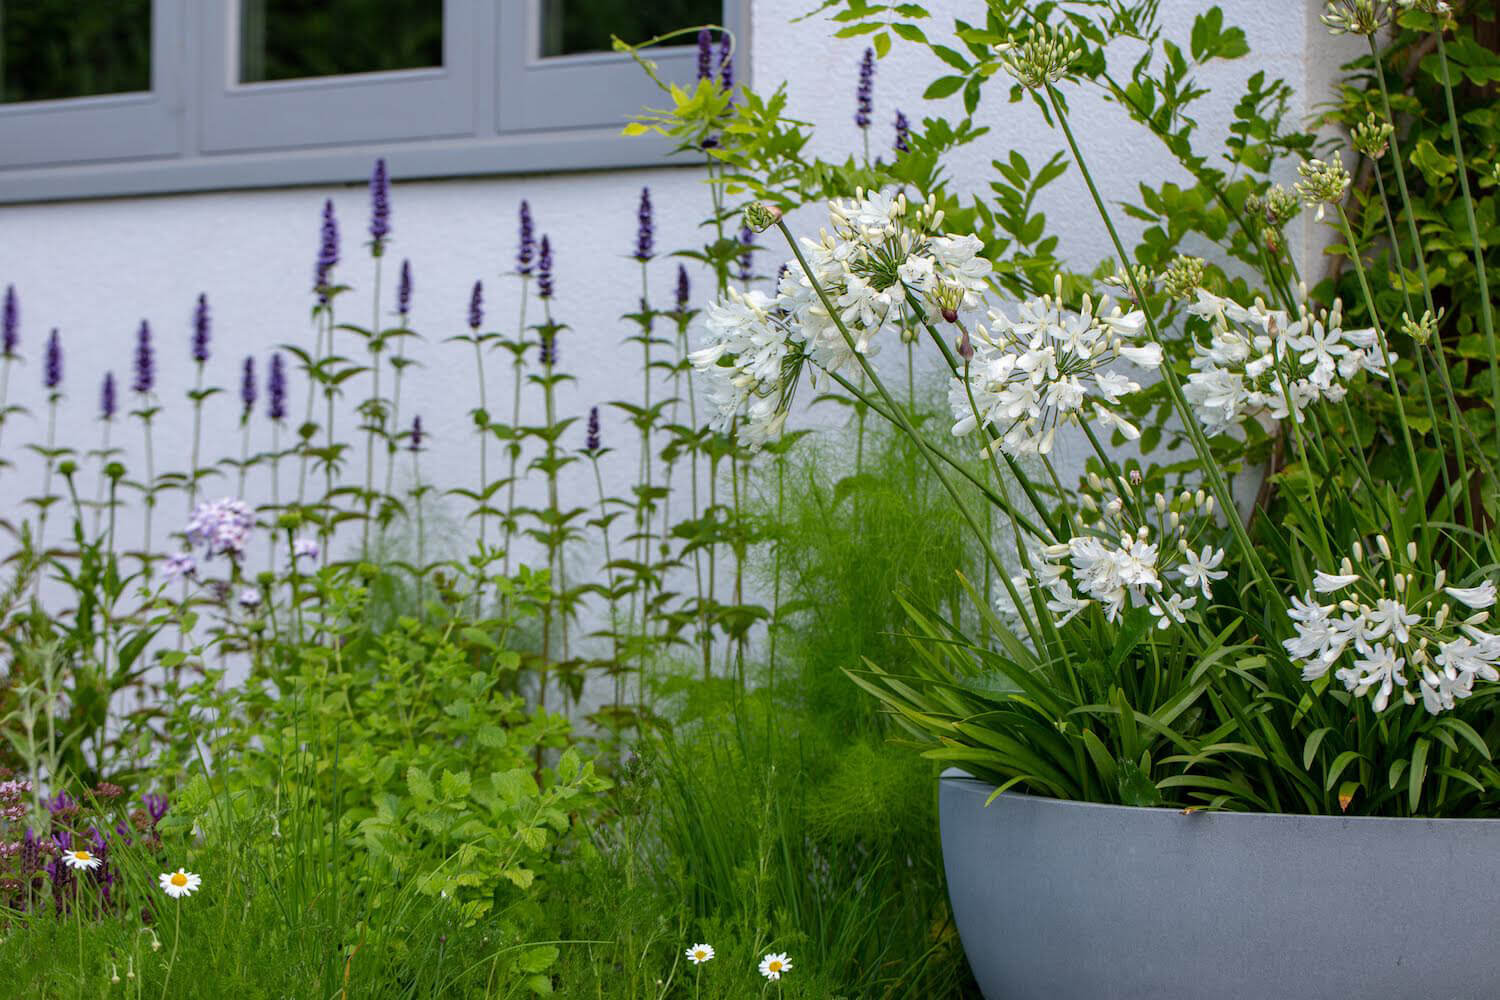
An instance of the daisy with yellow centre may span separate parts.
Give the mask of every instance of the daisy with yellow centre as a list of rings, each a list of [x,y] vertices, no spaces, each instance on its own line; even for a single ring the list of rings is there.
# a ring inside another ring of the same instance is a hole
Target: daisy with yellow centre
[[[201,886],[201,877],[197,874],[187,872],[180,867],[176,872],[159,874],[159,883],[163,892],[172,898],[177,899],[190,895]]]
[[[767,980],[778,981],[784,973],[791,970],[793,966],[786,953],[773,953],[765,956],[759,966],[759,971]]]
[[[709,961],[715,957],[715,950],[711,945],[705,944],[696,944],[687,950],[686,955],[689,961],[695,965],[700,965]]]
[[[102,863],[101,859],[86,850],[79,849],[67,852],[63,859],[68,866],[76,870],[92,870],[99,867]]]

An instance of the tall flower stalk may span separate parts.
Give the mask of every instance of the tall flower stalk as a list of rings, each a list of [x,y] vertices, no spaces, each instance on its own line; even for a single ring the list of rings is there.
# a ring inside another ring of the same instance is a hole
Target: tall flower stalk
[[[506,481],[507,498],[504,531],[503,573],[509,577],[512,566],[512,552],[517,525],[516,494],[518,464],[523,450],[521,427],[522,390],[528,345],[526,317],[531,277],[536,266],[537,248],[534,232],[534,222],[528,201],[522,200],[518,214],[518,242],[515,273],[521,281],[515,339],[503,340],[503,345],[512,355],[512,407],[510,424],[506,429],[509,466]],[[552,288],[551,257],[549,244],[545,257],[545,297],[550,299]],[[539,288],[544,285],[539,278]]]
[[[368,554],[370,524],[374,505],[375,443],[377,437],[388,437],[386,430],[386,406],[380,392],[381,356],[386,337],[380,313],[381,266],[390,232],[389,182],[385,160],[381,157],[374,165],[369,185],[371,200],[369,248],[373,262],[372,321],[366,337],[371,383],[371,395],[364,408],[366,439],[364,490],[363,494],[364,514],[361,531],[361,553]]]
[[[137,408],[131,413],[141,421],[144,441],[145,477],[141,484],[144,502],[143,539],[140,555],[141,565],[149,577],[151,571],[153,517],[158,487],[155,471],[153,436],[153,420],[159,409],[153,397],[155,382],[154,351],[149,323],[143,319],[137,331],[132,389],[136,396]]]
[[[58,405],[62,399],[63,357],[59,331],[54,327],[49,336],[45,350],[43,385],[47,392],[48,417],[45,444],[41,451],[44,462],[44,470],[42,490],[38,500],[39,508],[36,547],[39,553],[46,553],[45,533],[48,510],[57,499],[52,493],[52,476],[60,453],[56,445],[56,419]]]
[[[206,294],[200,294],[193,312],[190,354],[195,370],[193,389],[188,394],[193,410],[193,425],[187,488],[187,510],[191,511],[196,502],[201,475],[200,464],[200,449],[203,402],[217,390],[209,390],[204,388],[204,371],[210,355],[210,314]],[[243,467],[240,474],[243,479]]]
[[[3,437],[5,426],[12,411],[9,401],[9,385],[12,365],[18,358],[17,349],[19,345],[20,325],[20,308],[17,294],[13,285],[8,285],[0,311],[0,437]],[[0,468],[7,464],[0,458]]]
[[[396,293],[396,314],[398,318],[397,347],[391,361],[393,377],[390,426],[398,429],[401,425],[401,404],[403,377],[406,367],[412,363],[406,356],[407,340],[414,335],[410,325],[410,315],[413,287],[412,271],[409,260],[402,260]],[[388,436],[387,446],[388,454],[384,493],[388,496],[392,495],[395,465],[399,449],[396,435]]]
[[[238,472],[237,491],[236,496],[245,496],[246,479],[250,461],[251,422],[258,393],[254,356],[245,356],[242,366],[239,395],[241,406],[240,422],[241,438],[241,454]]]
[[[284,358],[280,352],[274,352],[269,362],[267,380],[267,417],[271,424],[270,476],[271,480],[271,511],[274,518],[282,513],[279,470],[283,454],[281,446],[281,433],[287,414],[287,390]],[[268,570],[275,570],[276,539],[274,530],[268,533],[269,561]]]

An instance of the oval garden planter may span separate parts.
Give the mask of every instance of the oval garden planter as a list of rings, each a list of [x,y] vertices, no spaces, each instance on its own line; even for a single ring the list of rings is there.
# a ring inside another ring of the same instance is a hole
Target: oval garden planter
[[[1463,1000],[1500,997],[1500,820],[1437,820],[1214,813],[1196,813],[1072,802],[1007,793],[985,808],[992,787],[951,769],[941,780],[940,812],[943,853],[954,914],[971,966],[988,1000],[1365,1000]]]

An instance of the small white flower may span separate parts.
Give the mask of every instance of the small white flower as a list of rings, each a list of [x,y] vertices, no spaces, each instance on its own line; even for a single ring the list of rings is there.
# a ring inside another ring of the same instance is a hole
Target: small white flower
[[[1319,593],[1331,593],[1353,584],[1361,578],[1356,574],[1330,574],[1320,570],[1315,573],[1314,580],[1314,589]]]
[[[168,579],[191,576],[195,574],[197,569],[195,557],[188,553],[179,553],[167,557],[163,563],[163,575]]]
[[[779,980],[784,972],[790,971],[793,966],[786,953],[773,953],[765,956],[759,964],[759,971],[766,979],[774,981]]]
[[[696,944],[686,950],[686,957],[693,965],[700,965],[712,960],[715,956],[715,949],[710,944]]]
[[[309,537],[302,537],[294,540],[292,547],[293,559],[299,561],[305,558],[315,560],[320,556],[320,545],[316,539]]]
[[[1216,569],[1224,561],[1225,551],[1207,546],[1197,553],[1188,550],[1183,553],[1184,563],[1178,570],[1187,586],[1199,588],[1205,600],[1211,597],[1211,582],[1227,577],[1227,571]]]
[[[261,604],[261,596],[260,591],[252,587],[246,587],[241,590],[238,596],[238,601],[241,607],[247,611],[254,611]]]
[[[1465,588],[1445,588],[1444,592],[1450,597],[1472,609],[1482,609],[1492,607],[1496,602],[1496,586],[1492,581],[1486,580],[1477,587]]]
[[[163,892],[171,898],[178,899],[188,896],[197,891],[201,884],[201,876],[194,873],[189,873],[180,867],[176,872],[159,874],[159,885]]]
[[[1161,604],[1153,604],[1150,608],[1150,614],[1158,619],[1157,626],[1158,630],[1164,630],[1170,627],[1172,623],[1183,624],[1187,621],[1185,612],[1195,607],[1197,600],[1196,595],[1191,595],[1185,598],[1179,594],[1174,594]]]
[[[100,867],[102,863],[101,859],[86,849],[69,850],[64,856],[63,860],[71,868],[75,870],[92,870]]]

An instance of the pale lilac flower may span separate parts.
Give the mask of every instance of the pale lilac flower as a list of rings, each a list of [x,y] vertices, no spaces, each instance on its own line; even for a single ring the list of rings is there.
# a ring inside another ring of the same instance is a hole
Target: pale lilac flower
[[[216,501],[202,501],[195,507],[187,527],[187,537],[190,544],[206,546],[209,557],[219,554],[226,554],[234,558],[242,554],[254,525],[253,515],[245,501],[229,498],[223,498]]]
[[[320,556],[320,543],[314,538],[305,536],[294,540],[292,547],[293,560],[299,561],[305,558],[315,560]]]
[[[195,575],[197,570],[196,558],[190,553],[178,553],[169,556],[164,560],[163,567],[164,576],[169,580],[180,577],[189,577]]]
[[[246,587],[241,590],[238,596],[238,602],[242,609],[248,612],[253,612],[258,608],[262,600],[260,591],[252,587]]]

